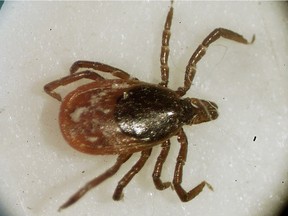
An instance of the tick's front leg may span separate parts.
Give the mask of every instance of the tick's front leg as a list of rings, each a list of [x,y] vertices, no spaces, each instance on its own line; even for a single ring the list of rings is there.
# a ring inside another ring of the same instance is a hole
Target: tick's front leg
[[[184,86],[178,88],[177,93],[181,96],[185,95],[185,94],[190,88],[196,72],[196,66],[197,64],[206,53],[206,51],[210,44],[214,42],[220,38],[221,37],[240,43],[245,44],[249,44],[253,43],[255,39],[255,35],[253,35],[251,42],[249,42],[241,35],[237,33],[227,29],[221,28],[217,28],[208,35],[198,47],[191,57],[186,68],[184,82]]]
[[[186,202],[190,201],[191,200],[197,196],[203,189],[206,185],[209,189],[213,190],[212,186],[208,183],[206,181],[202,181],[201,183],[192,189],[190,191],[186,192],[181,185],[182,181],[183,170],[183,166],[185,165],[187,155],[187,151],[188,145],[187,138],[182,128],[177,135],[178,135],[178,141],[180,144],[180,150],[178,155],[174,173],[173,184],[175,190],[181,201]]]

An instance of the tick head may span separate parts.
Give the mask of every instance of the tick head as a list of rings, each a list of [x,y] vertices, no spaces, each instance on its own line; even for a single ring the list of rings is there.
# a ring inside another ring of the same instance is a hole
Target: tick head
[[[203,100],[194,98],[190,98],[190,101],[194,109],[194,114],[191,119],[190,124],[199,124],[199,123],[211,121],[217,118],[218,117],[218,113],[217,109],[218,107],[214,102],[208,101]]]

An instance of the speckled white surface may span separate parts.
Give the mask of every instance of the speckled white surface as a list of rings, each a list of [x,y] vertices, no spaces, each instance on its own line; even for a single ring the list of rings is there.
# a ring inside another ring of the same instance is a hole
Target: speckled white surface
[[[118,174],[84,196],[78,203],[63,211],[59,215],[183,215],[204,216],[208,215],[265,216],[275,215],[287,198],[288,172],[288,53],[288,10],[287,3],[259,2],[180,2],[176,1],[174,5],[174,17],[172,29],[170,67],[171,65],[171,88],[176,89],[183,81],[184,69],[188,60],[196,47],[213,29],[220,26],[239,32],[249,39],[255,34],[257,39],[253,45],[247,46],[221,39],[211,46],[199,65],[194,84],[187,95],[215,101],[219,107],[220,117],[215,121],[201,125],[185,128],[190,143],[183,184],[188,190],[204,179],[214,186],[214,193],[206,189],[195,200],[181,204],[175,192],[169,189],[161,192],[155,189],[151,177],[155,160],[160,149],[156,148],[146,166],[132,181],[125,190],[124,200],[119,202],[112,201],[113,190],[121,176],[130,168],[139,155],[138,154],[125,164]],[[81,59],[103,62],[122,69],[145,81],[156,83],[160,82],[159,58],[162,28],[169,6],[169,2],[148,2],[5,2],[0,13],[0,202],[7,215],[19,216],[46,215],[58,215],[58,207],[85,182],[98,175],[114,163],[116,156],[91,156],[77,152],[65,143],[60,133],[57,122],[59,103],[44,93],[43,87],[46,83],[67,75],[70,65],[75,61]],[[179,146],[173,137],[173,145],[163,175],[164,180],[172,179],[175,160]]]

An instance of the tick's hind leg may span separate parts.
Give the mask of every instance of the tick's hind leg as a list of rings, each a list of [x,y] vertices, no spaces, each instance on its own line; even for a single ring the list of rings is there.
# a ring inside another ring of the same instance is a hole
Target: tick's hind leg
[[[206,50],[210,44],[214,42],[221,37],[238,42],[239,43],[245,44],[249,44],[253,43],[255,39],[255,35],[253,35],[251,42],[249,42],[241,35],[237,33],[227,29],[222,28],[218,28],[213,31],[203,40],[202,44],[198,46],[198,47],[191,57],[186,68],[184,82],[184,86],[178,88],[177,93],[181,96],[185,95],[185,94],[190,88],[196,72],[196,65],[206,53]]]
[[[104,78],[96,73],[88,70],[73,74],[62,78],[51,82],[45,85],[44,88],[45,92],[56,99],[60,101],[62,100],[61,96],[57,93],[53,91],[60,86],[64,86],[81,79],[84,78],[94,80],[94,81],[99,80],[103,80]]]
[[[141,152],[141,156],[139,160],[136,163],[125,175],[118,183],[113,195],[113,199],[116,200],[116,201],[121,199],[123,195],[122,192],[123,190],[131,180],[142,168],[146,162],[149,157],[151,153],[152,149],[148,149]]]
[[[198,185],[192,189],[190,191],[186,192],[181,185],[182,181],[183,169],[187,156],[187,149],[188,147],[187,138],[182,128],[177,135],[178,135],[178,141],[180,144],[180,150],[178,155],[174,174],[173,183],[174,188],[178,195],[181,201],[186,202],[191,200],[197,196],[203,189],[206,185],[209,189],[213,190],[212,186],[208,183],[205,181],[203,181]]]
[[[163,190],[171,186],[171,183],[169,182],[162,182],[162,180],[160,179],[163,166],[164,162],[165,162],[170,149],[170,140],[168,140],[163,143],[162,144],[162,149],[159,156],[158,156],[153,173],[153,175],[152,175],[155,186],[158,190]]]
[[[161,76],[162,82],[159,84],[162,86],[167,87],[169,78],[169,68],[168,64],[169,52],[170,52],[169,47],[169,42],[171,33],[170,30],[172,22],[173,14],[173,1],[171,1],[171,6],[166,18],[166,23],[165,21],[164,29],[162,35],[162,42],[160,58],[161,68]]]
[[[115,164],[109,169],[101,175],[92,180],[85,185],[72,196],[70,197],[68,201],[63,204],[59,209],[59,211],[70,206],[76,202],[90,190],[98,185],[107,179],[112,176],[118,171],[122,164],[126,162],[131,156],[133,154],[128,154],[130,155],[119,155]]]
[[[70,72],[71,74],[75,73],[80,69],[87,68],[102,72],[109,73],[112,75],[121,79],[131,79],[130,75],[122,70],[105,64],[97,62],[94,62],[81,60],[79,61],[74,62],[70,68]],[[133,79],[135,79],[134,77]]]

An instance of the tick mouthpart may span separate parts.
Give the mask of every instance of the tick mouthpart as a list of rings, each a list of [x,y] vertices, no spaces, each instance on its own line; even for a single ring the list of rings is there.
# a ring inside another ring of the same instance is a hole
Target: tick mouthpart
[[[197,124],[214,120],[218,117],[218,106],[214,102],[202,100],[201,99],[191,98],[191,103],[192,105],[195,109],[195,114],[192,119],[191,122],[191,124]]]

